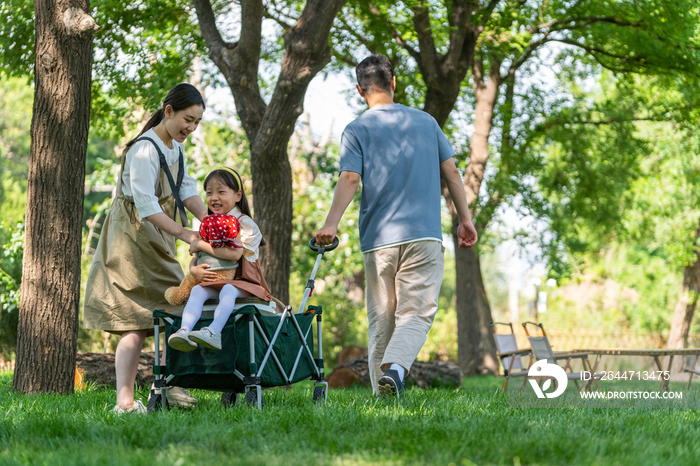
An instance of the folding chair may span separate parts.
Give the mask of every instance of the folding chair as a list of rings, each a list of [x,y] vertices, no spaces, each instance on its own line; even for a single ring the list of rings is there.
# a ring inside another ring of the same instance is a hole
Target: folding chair
[[[505,380],[503,387],[505,393],[510,377],[524,377],[524,381],[520,391],[523,390],[527,381],[528,371],[522,364],[522,356],[530,355],[530,359],[528,367],[533,363],[531,349],[518,349],[512,323],[491,322],[490,325],[495,342],[498,356],[502,364]],[[511,333],[503,334],[496,333],[496,325],[508,326]]]
[[[683,372],[687,372],[690,373],[690,374],[686,390],[689,390],[690,388],[693,375],[700,375],[700,370],[696,369],[696,367],[698,359],[698,355],[695,355],[692,365],[683,369]]]
[[[550,363],[556,364],[560,360],[567,360],[563,370],[567,371],[567,380],[573,380],[576,386],[580,391],[584,391],[590,384],[590,380],[585,383],[583,389],[580,388],[578,382],[581,378],[582,372],[573,372],[571,361],[575,359],[581,359],[584,371],[587,367],[598,391],[600,388],[597,379],[602,377],[603,373],[593,373],[591,365],[587,353],[575,352],[554,352],[552,348],[546,333],[541,323],[525,322],[522,325],[528,338],[534,358],[539,361],[545,359]],[[528,332],[527,325],[531,325],[539,328],[543,336],[533,336]]]

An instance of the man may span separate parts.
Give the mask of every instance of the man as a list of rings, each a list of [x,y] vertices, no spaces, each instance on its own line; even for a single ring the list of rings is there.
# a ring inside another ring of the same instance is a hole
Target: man
[[[471,247],[477,242],[477,235],[472,222],[461,177],[452,159],[454,151],[436,121],[427,113],[394,103],[393,99],[396,83],[391,63],[384,55],[373,55],[362,61],[356,68],[357,90],[370,108],[346,127],[341,138],[341,170],[331,209],[322,228],[317,232],[316,239],[319,245],[329,245],[336,235],[339,221],[353,197],[361,180],[363,184],[359,225],[361,247],[364,257],[367,288],[367,310],[369,326],[369,371],[374,392],[382,397],[402,395],[405,376],[424,344],[436,312],[444,265],[444,249],[442,245],[440,176],[444,177],[459,217],[459,247]]]

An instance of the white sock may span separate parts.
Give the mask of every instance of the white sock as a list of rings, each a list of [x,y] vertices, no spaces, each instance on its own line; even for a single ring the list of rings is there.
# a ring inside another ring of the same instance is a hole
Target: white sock
[[[403,381],[405,372],[405,370],[401,365],[393,363],[389,369],[389,370],[393,370],[397,371],[398,374],[401,381]]]
[[[219,293],[219,304],[215,310],[213,322],[209,326],[209,328],[213,333],[220,334],[223,328],[233,311],[236,299],[240,293],[239,290],[230,284],[224,285]]]
[[[194,327],[197,322],[201,317],[203,305],[207,299],[217,298],[218,292],[210,287],[204,287],[197,285],[192,289],[187,303],[183,311],[181,329],[185,329],[189,333]]]

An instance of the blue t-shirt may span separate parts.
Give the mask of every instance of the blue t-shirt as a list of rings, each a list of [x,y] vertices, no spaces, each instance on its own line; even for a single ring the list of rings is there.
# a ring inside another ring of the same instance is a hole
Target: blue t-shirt
[[[340,153],[341,158],[340,171],[351,171],[361,175],[362,188],[359,224],[361,248],[363,252],[403,242],[425,238],[442,239],[441,214],[440,164],[455,154],[449,142],[434,118],[427,113],[398,104],[368,109],[346,127],[342,135]]]

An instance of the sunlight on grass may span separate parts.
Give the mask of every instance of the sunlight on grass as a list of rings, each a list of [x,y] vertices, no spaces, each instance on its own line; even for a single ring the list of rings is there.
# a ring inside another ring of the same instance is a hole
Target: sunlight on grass
[[[178,465],[205,464],[266,465],[350,465],[479,464],[658,464],[659,458],[673,458],[673,464],[695,464],[700,452],[696,441],[700,428],[700,415],[696,409],[561,409],[513,408],[508,395],[500,392],[502,380],[491,377],[468,378],[460,390],[408,390],[404,399],[383,401],[373,397],[369,389],[359,388],[331,391],[326,405],[312,404],[312,384],[303,381],[289,390],[280,388],[264,391],[265,409],[261,412],[247,407],[241,397],[234,407],[224,410],[218,392],[193,391],[200,404],[193,410],[175,410],[154,415],[111,415],[115,395],[112,389],[83,390],[70,396],[48,395],[24,396],[11,391],[11,373],[0,373],[0,464],[71,464]],[[137,396],[146,399],[148,390],[140,390]]]

